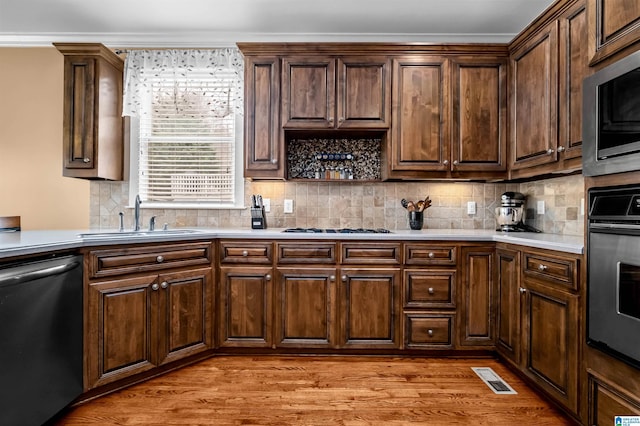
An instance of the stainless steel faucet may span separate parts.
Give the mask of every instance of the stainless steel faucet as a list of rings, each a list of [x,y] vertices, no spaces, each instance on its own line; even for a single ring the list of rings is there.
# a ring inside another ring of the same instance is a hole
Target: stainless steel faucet
[[[142,202],[139,195],[136,195],[135,201],[134,212],[134,231],[139,231],[140,229],[140,205]]]

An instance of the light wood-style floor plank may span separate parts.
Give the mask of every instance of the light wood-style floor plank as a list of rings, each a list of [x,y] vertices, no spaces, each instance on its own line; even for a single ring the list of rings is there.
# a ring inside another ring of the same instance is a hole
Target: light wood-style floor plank
[[[372,425],[565,425],[573,424],[529,388],[502,364],[492,359],[453,359],[374,357],[221,356],[213,358],[75,407],[58,421],[57,425],[312,425],[342,425],[349,426]],[[490,367],[517,391],[518,395],[495,395],[470,368],[479,366]]]

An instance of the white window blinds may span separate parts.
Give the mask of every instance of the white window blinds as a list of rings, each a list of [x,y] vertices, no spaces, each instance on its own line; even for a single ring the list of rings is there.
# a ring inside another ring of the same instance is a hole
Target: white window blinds
[[[183,61],[174,66],[160,66],[158,61],[150,61],[147,66],[135,70],[136,76],[143,84],[131,89],[138,95],[134,102],[129,102],[130,112],[139,116],[137,156],[138,160],[137,177],[137,191],[143,201],[162,204],[177,203],[183,205],[202,203],[227,206],[237,204],[242,171],[237,169],[237,149],[242,141],[242,118],[238,112],[243,108],[236,104],[242,100],[242,85],[238,85],[238,70],[223,64],[212,68],[202,64],[190,64]]]

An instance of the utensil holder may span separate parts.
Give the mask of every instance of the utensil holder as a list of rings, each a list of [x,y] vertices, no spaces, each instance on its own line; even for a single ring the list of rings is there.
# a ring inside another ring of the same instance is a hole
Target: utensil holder
[[[251,229],[267,229],[265,210],[264,212],[264,207],[251,207]]]
[[[414,211],[410,211],[409,214],[409,225],[411,230],[420,230],[423,228],[424,216],[424,212]]]

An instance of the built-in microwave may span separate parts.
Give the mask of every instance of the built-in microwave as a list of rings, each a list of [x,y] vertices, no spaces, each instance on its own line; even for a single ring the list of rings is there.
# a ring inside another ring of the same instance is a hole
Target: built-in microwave
[[[598,71],[583,80],[583,175],[594,176],[640,170],[640,50]]]

